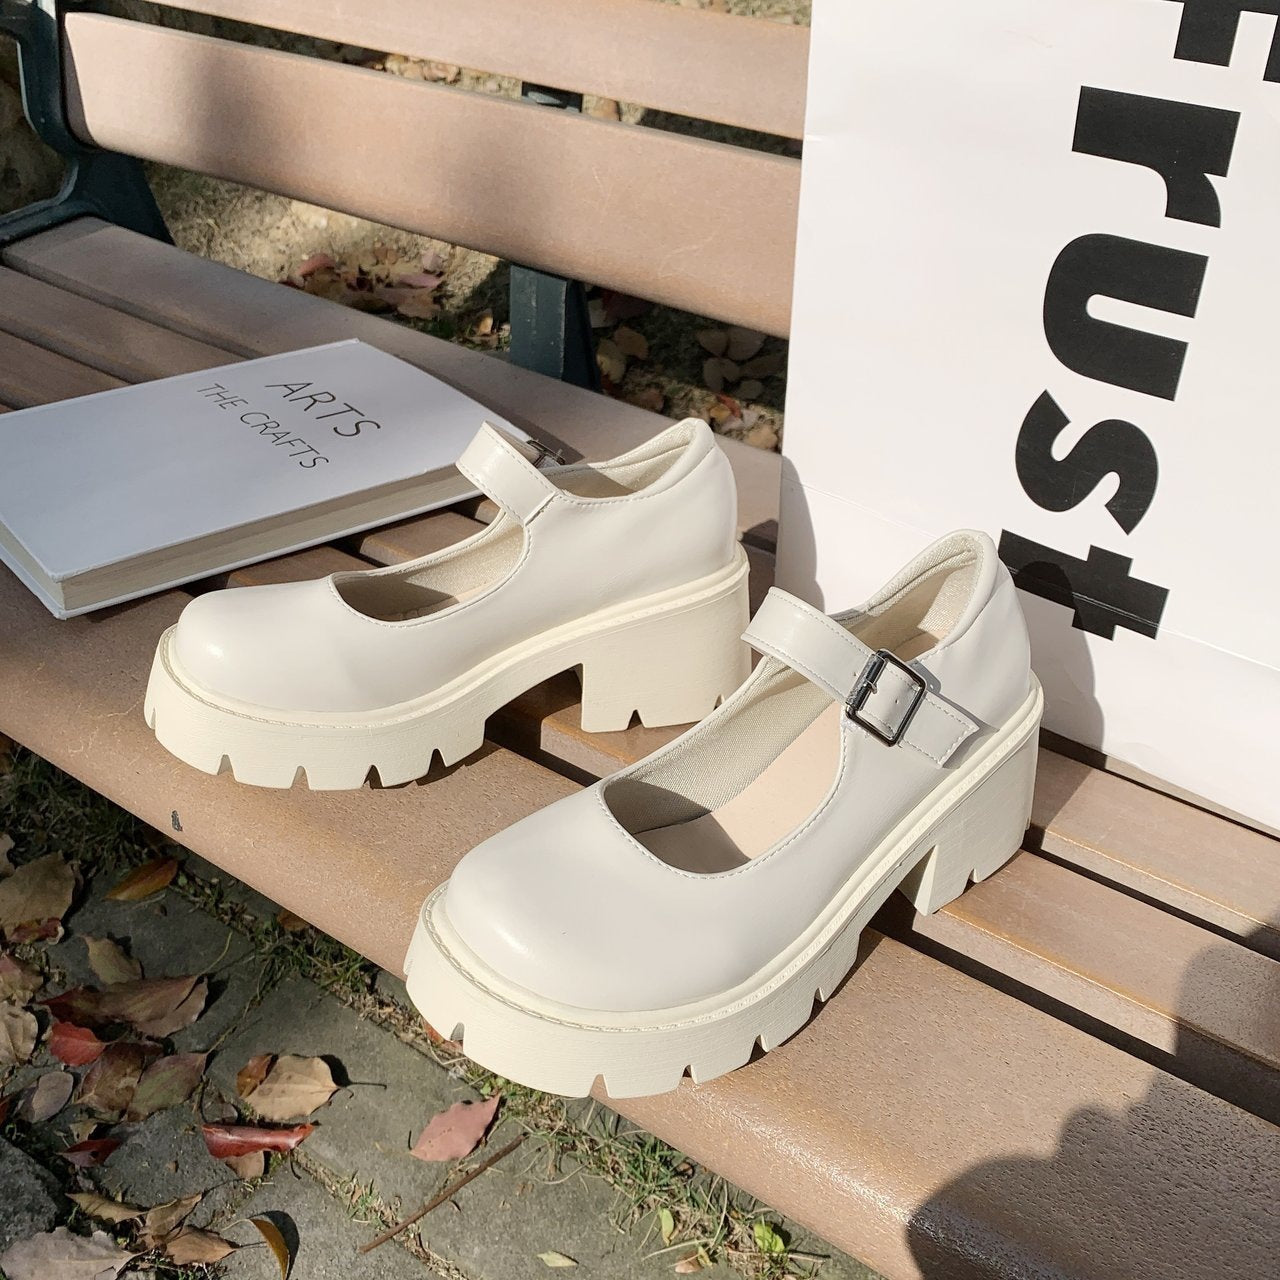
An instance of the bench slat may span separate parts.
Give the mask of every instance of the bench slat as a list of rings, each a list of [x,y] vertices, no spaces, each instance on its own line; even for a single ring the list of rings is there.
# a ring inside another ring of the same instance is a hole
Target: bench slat
[[[803,137],[809,34],[806,28],[656,4],[649,0],[487,0],[481,5],[463,5],[447,0],[275,0],[167,0],[173,7],[379,50],[450,63],[546,85],[618,99],[702,119],[795,138]]]
[[[627,451],[662,429],[668,420],[640,408],[526,371],[508,362],[247,274],[93,219],[84,219],[9,247],[2,260],[12,268],[140,318],[243,356],[264,355],[355,337],[420,367],[492,407],[494,411],[564,448],[568,457],[606,458]],[[723,438],[720,444],[734,468],[742,527],[753,542],[771,546],[776,537],[780,460],[776,454]]]
[[[496,254],[501,257],[775,334],[788,333],[800,161],[637,126],[629,126],[353,67],[84,12],[66,14],[69,118],[77,135],[110,149],[231,179]]]
[[[11,408],[21,408],[51,400],[91,394],[124,385],[121,380],[86,366],[0,329],[0,401]]]
[[[1277,1245],[1270,1190],[1280,1172],[1280,1135],[1272,1126],[890,939],[869,933],[864,965],[802,1034],[750,1067],[706,1086],[617,1105],[622,1113],[889,1274],[1097,1276],[1097,1258],[1108,1258],[1107,1273],[1146,1277],[1265,1274]],[[422,897],[469,845],[573,785],[504,752],[494,750],[418,787],[348,793],[262,791],[191,771],[159,748],[140,717],[146,654],[184,599],[172,592],[99,617],[58,623],[6,572],[0,569],[0,729],[385,967],[398,967]]]
[[[0,268],[0,330],[120,379],[132,381],[163,377],[214,367],[237,358],[226,350],[194,340],[9,269]]]

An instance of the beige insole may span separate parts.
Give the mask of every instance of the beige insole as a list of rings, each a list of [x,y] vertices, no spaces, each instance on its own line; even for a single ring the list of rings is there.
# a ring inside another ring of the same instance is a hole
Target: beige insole
[[[722,806],[688,821],[635,833],[635,838],[653,854],[677,869],[706,874],[732,870],[767,851],[808,819],[825,797],[834,780],[839,763],[844,705],[833,702],[749,784]],[[921,632],[895,650],[903,661],[908,661],[936,645],[938,637]]]

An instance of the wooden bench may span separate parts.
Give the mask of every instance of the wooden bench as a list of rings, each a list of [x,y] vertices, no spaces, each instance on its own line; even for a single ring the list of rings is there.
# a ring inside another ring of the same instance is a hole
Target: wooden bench
[[[1280,850],[1272,838],[1045,750],[1028,848],[1006,869],[929,920],[891,906],[867,936],[862,964],[802,1034],[768,1056],[713,1084],[615,1105],[632,1119],[891,1276],[1250,1276],[1272,1274],[1280,1248]],[[81,140],[258,184],[771,332],[786,333],[798,166],[793,160],[87,13],[66,14],[67,119]],[[158,747],[142,720],[141,701],[154,641],[190,597],[180,590],[59,624],[7,573],[0,570],[0,729],[387,968],[398,968],[421,899],[479,839],[666,740],[670,730],[584,735],[569,676],[530,692],[493,719],[483,753],[412,787],[349,793],[267,792],[190,771]],[[187,255],[158,239],[85,215],[105,200],[91,183],[49,228],[11,236],[0,265],[0,406],[13,408],[346,336],[358,336],[451,381],[570,453],[604,457],[658,429],[653,415],[581,389]],[[806,44],[803,30],[632,0],[489,0],[481,7],[413,0],[273,0],[271,25],[627,99],[731,125],[799,134]],[[466,535],[486,513],[472,504],[235,573],[233,584],[311,576],[354,563],[394,563]],[[771,579],[779,459],[725,441],[741,490],[740,520],[760,593]],[[209,0],[180,7],[264,21],[266,0]],[[376,121],[376,145],[344,150],[332,144]],[[128,204],[134,227],[146,221],[145,201]],[[723,201],[724,183],[752,198]]]

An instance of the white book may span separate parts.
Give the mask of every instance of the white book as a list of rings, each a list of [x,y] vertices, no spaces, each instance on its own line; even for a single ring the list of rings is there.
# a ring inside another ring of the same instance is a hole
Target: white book
[[[527,435],[439,379],[362,342],[352,340],[214,368],[0,415],[0,557],[57,617],[66,618],[456,502],[475,491],[453,465],[485,419],[526,441]]]

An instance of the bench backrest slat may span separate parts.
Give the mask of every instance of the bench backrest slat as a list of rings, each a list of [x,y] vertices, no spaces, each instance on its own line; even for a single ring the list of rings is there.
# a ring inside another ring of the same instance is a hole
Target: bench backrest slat
[[[456,0],[166,0],[169,6],[344,43],[449,63],[572,91],[592,93],[692,117],[798,138],[803,134],[808,42],[807,28],[677,7],[648,0],[495,0],[461,4]]]
[[[539,107],[532,104],[96,14],[72,12],[66,18],[69,116],[76,133],[106,148],[231,179],[489,252],[515,261],[780,335],[788,329],[800,163],[788,158]]]

